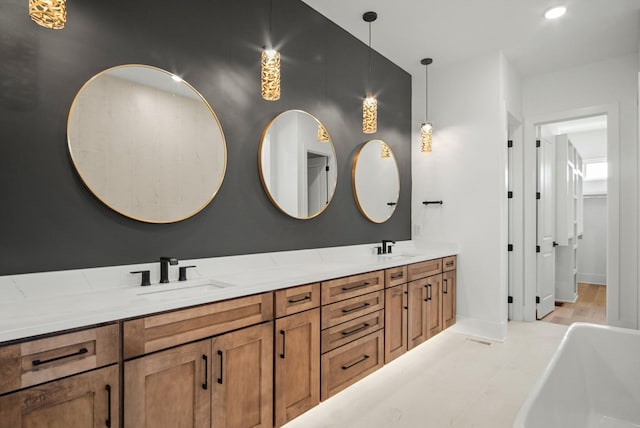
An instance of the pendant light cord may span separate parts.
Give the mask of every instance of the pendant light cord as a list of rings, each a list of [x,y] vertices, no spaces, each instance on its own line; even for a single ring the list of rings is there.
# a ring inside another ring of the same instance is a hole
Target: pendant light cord
[[[369,48],[368,52],[369,72],[369,85],[368,96],[371,96],[372,78],[371,54],[371,22],[369,22]]]
[[[273,49],[273,44],[271,39],[272,37],[272,14],[273,4],[273,0],[270,0],[269,11],[269,37],[270,49]]]
[[[425,93],[425,123],[429,120],[428,111],[428,65],[425,66],[426,71],[425,74],[426,78]]]

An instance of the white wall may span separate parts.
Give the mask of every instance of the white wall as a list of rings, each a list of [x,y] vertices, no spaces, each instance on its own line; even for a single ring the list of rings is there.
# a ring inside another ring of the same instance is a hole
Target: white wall
[[[619,221],[620,233],[618,248],[619,284],[614,286],[618,291],[608,292],[607,313],[609,324],[635,328],[638,324],[638,156],[637,122],[638,118],[637,103],[639,62],[636,53],[625,56],[566,70],[524,79],[523,112],[526,118],[548,116],[556,112],[563,112],[601,105],[617,104],[619,120],[619,156],[617,160],[608,155],[611,171],[619,171],[619,182],[613,184],[619,187]]]
[[[584,232],[581,240],[579,241],[577,254],[578,260],[578,281],[596,284],[606,284],[606,246],[602,244],[606,241],[607,201],[606,195],[597,197],[590,197],[584,198]]]
[[[458,321],[456,328],[466,333],[502,340],[506,335],[506,187],[505,183],[506,149],[504,121],[500,113],[505,109],[500,95],[509,91],[501,85],[502,57],[497,53],[450,66],[429,68],[429,118],[434,126],[433,153],[420,153],[418,126],[424,119],[424,87],[418,83],[422,80],[417,75],[413,81],[413,121],[415,125],[412,145],[413,205],[413,225],[414,239],[432,242],[456,242],[459,246],[457,303]],[[442,199],[445,204],[424,206],[421,201]],[[517,95],[511,102],[518,104]]]

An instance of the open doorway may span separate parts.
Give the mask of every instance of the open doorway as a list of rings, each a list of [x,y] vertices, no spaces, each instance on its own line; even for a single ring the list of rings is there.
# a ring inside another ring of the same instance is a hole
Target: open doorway
[[[607,118],[604,114],[592,117],[546,124],[540,127],[542,141],[554,141],[556,158],[555,196],[554,269],[553,306],[538,304],[537,318],[554,323],[569,324],[576,322],[606,323],[606,299],[607,257],[606,245],[607,239]],[[542,278],[538,276],[539,287]]]
[[[539,184],[537,164],[537,142],[541,137],[542,126],[581,119],[588,119],[600,116],[606,117],[606,157],[607,167],[606,214],[606,237],[604,242],[600,239],[599,244],[606,254],[605,290],[606,300],[606,318],[608,323],[619,318],[620,308],[619,294],[620,290],[620,193],[619,170],[620,159],[619,142],[619,108],[617,104],[606,104],[540,115],[525,120],[524,133],[524,147],[523,166],[524,188],[524,281],[521,290],[523,298],[523,315],[522,320],[533,321],[540,317],[538,313],[540,297],[538,287],[538,248],[537,211],[539,199],[536,199]],[[579,273],[591,273],[589,272],[578,272],[579,255],[576,253],[576,280]],[[584,179],[586,175],[585,161],[581,167]],[[583,240],[577,239],[578,247],[585,238],[583,232]],[[576,294],[580,295],[579,286]],[[554,303],[556,298],[554,289]],[[564,134],[570,133],[567,129]]]
[[[329,194],[328,190],[329,184],[329,160],[328,156],[307,151],[307,213],[316,213],[322,211],[329,201]]]
[[[537,179],[536,260],[536,318],[545,321],[566,324],[580,321],[585,322],[606,323],[606,303],[607,253],[606,249],[607,235],[607,122],[606,114],[578,119],[547,123],[537,127],[536,175]]]

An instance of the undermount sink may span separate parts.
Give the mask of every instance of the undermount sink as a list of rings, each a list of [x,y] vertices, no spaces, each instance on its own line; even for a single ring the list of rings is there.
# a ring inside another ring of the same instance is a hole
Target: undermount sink
[[[163,284],[156,284],[144,287],[138,287],[129,291],[136,296],[156,296],[160,297],[172,295],[183,297],[188,297],[213,293],[218,292],[235,286],[229,283],[208,279],[197,279],[182,282]]]
[[[381,254],[377,256],[380,257],[384,259],[396,260],[403,259],[407,259],[411,258],[416,257],[416,255],[410,254],[406,254],[398,253],[400,254],[395,254],[391,253],[393,254]]]

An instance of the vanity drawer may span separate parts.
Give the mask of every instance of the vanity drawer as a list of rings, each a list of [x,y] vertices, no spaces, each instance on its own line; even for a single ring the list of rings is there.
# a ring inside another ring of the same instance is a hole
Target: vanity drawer
[[[457,266],[457,257],[455,256],[451,256],[443,258],[443,272],[447,272],[449,271],[456,270]]]
[[[380,290],[384,288],[384,271],[381,270],[322,282],[322,303],[323,305],[332,303]]]
[[[369,313],[384,309],[384,290],[375,292],[342,301],[321,307],[321,329],[326,329],[354,319]]]
[[[316,283],[275,291],[275,313],[277,318],[297,313],[320,306],[320,283]]]
[[[126,359],[220,334],[273,319],[273,293],[269,292],[205,305],[131,320],[123,322],[124,350],[124,358]]]
[[[324,353],[346,344],[376,331],[384,328],[384,309],[376,312],[366,315],[322,331],[321,336],[321,352]]]
[[[383,365],[384,353],[383,349],[384,339],[384,332],[381,330],[377,332],[369,335],[322,355],[321,394],[321,401],[326,399],[378,369]]]
[[[434,275],[438,274],[442,272],[442,259],[435,259],[422,262],[412,264],[408,266],[408,280],[412,281]]]
[[[45,338],[7,346],[0,348],[0,394],[19,389],[39,384],[111,364],[117,362],[119,357],[119,330],[117,324],[109,325]]]
[[[385,270],[385,287],[388,288],[398,285],[403,284],[407,282],[408,274],[408,270],[407,266],[401,266],[399,267],[391,268]]]

